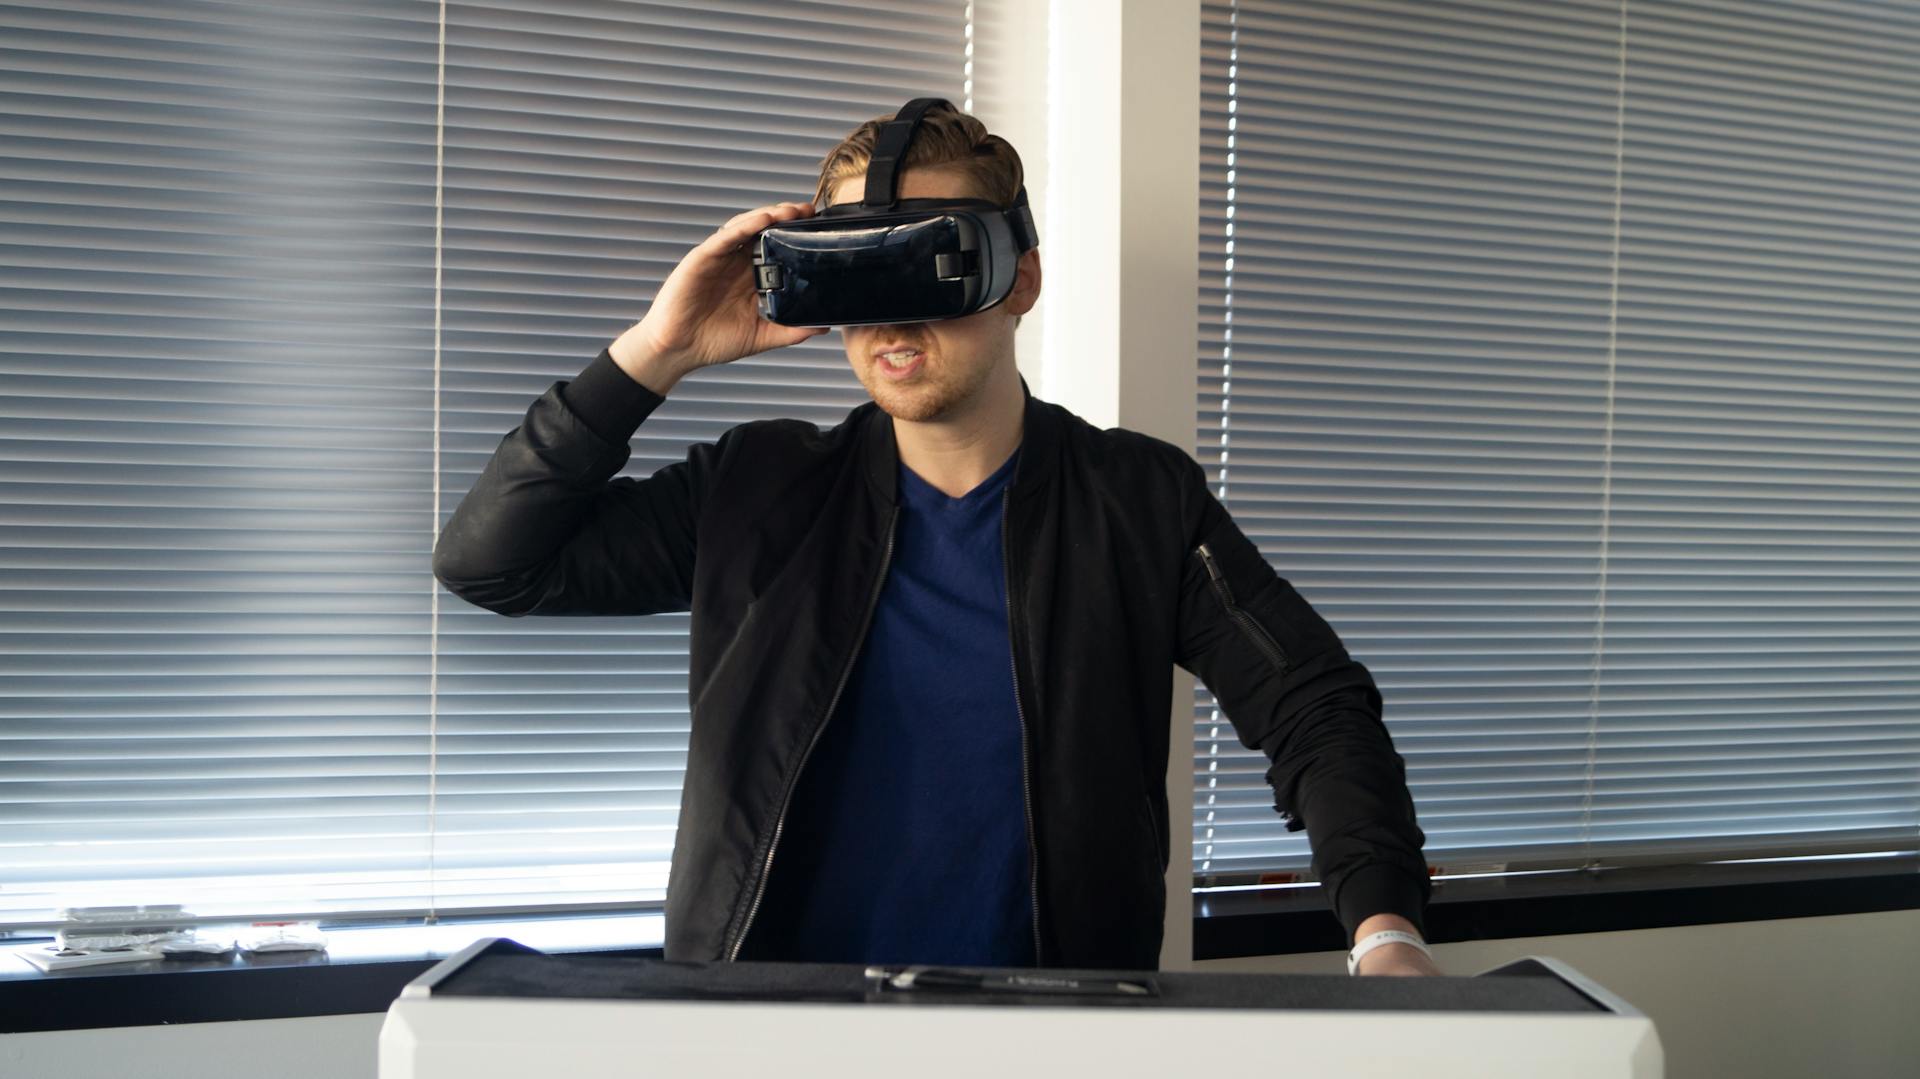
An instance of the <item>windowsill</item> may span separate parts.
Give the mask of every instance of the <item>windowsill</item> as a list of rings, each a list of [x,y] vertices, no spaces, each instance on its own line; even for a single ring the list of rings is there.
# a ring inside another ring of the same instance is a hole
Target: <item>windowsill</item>
[[[47,942],[0,945],[0,1033],[11,1033],[384,1012],[407,982],[478,938],[506,936],[544,951],[660,955],[664,916],[650,912],[642,914],[442,922],[433,926],[325,927],[327,951],[258,954],[234,953],[216,957],[155,960],[43,972],[12,952]]]
[[[1437,943],[1636,930],[1721,923],[1920,909],[1920,857],[1904,855],[1872,858],[1618,869],[1494,878],[1436,879],[1425,917],[1428,940]],[[1348,943],[1317,886],[1208,893],[1195,896],[1194,957],[1199,960],[1346,950]]]
[[[328,928],[328,952],[151,961],[46,973],[7,953],[18,946],[0,946],[0,1033],[375,1013],[385,1011],[407,982],[477,938],[505,936],[545,951],[659,956],[664,918],[648,914],[441,923],[434,926]],[[1438,880],[1426,916],[1428,937],[1442,943],[1920,909],[1920,856],[1833,861],[1731,864],[1500,878]],[[1198,960],[1344,950],[1346,942],[1317,887],[1206,893],[1195,897],[1194,948]]]

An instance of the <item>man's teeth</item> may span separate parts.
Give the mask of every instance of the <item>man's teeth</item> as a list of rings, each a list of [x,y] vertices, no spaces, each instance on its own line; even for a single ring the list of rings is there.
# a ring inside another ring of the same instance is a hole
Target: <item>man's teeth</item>
[[[909,366],[913,360],[921,354],[917,351],[900,351],[883,354],[882,358],[891,366],[898,368]]]

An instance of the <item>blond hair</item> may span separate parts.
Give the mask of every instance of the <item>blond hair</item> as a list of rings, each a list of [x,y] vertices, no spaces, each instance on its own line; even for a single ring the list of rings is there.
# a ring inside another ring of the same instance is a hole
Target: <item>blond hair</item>
[[[1018,154],[1009,142],[988,132],[981,120],[943,103],[927,110],[899,166],[900,172],[912,168],[945,168],[964,175],[977,195],[1003,208],[1011,207],[1023,183],[1023,168]],[[814,203],[817,209],[828,205],[832,190],[841,180],[867,172],[881,125],[893,119],[892,113],[862,123],[823,158]]]

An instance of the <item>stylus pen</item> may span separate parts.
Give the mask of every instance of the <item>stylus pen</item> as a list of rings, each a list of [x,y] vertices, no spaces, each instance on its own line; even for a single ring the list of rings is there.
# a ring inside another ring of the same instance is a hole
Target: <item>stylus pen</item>
[[[964,971],[916,967],[896,972],[877,967],[869,967],[866,974],[892,989],[956,992],[1138,996],[1152,995],[1152,988],[1138,982],[1116,979],[1093,979],[1031,974],[982,974]]]

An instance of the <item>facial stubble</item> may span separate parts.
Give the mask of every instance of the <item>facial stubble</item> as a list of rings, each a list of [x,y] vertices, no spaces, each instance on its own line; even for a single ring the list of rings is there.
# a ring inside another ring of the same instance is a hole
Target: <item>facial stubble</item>
[[[882,410],[897,419],[912,422],[929,422],[949,417],[982,392],[991,373],[991,364],[957,372],[942,362],[936,374],[933,359],[929,357],[914,378],[904,383],[894,383],[878,372],[877,366],[885,361],[872,360],[860,372],[860,377],[870,395]]]

